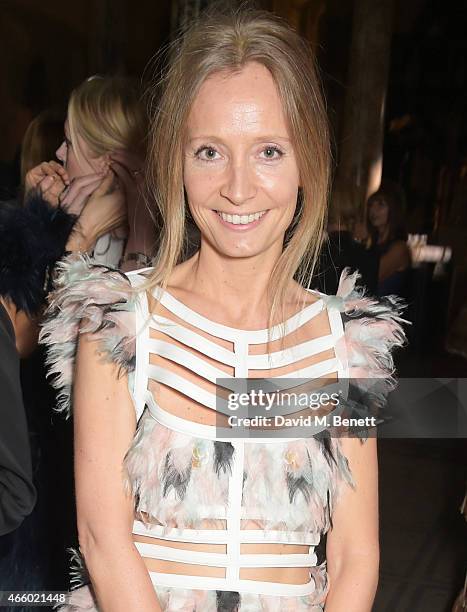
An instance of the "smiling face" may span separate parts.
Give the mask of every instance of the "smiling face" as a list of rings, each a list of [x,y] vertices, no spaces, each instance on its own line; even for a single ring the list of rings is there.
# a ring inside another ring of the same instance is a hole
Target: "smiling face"
[[[68,123],[67,119],[64,126],[65,139],[56,152],[56,156],[63,164],[68,174],[70,180],[82,176],[96,173],[102,170],[105,162],[104,156],[98,157],[94,156],[91,150],[84,139],[77,135],[75,144],[72,142]],[[79,152],[77,156],[77,149]]]
[[[184,167],[184,184],[191,213],[201,232],[202,240],[208,242],[217,252],[229,257],[250,257],[269,252],[277,256],[282,252],[284,235],[292,220],[296,207],[299,178],[299,171],[277,87],[269,71],[259,63],[249,63],[238,73],[217,73],[205,80],[194,101],[187,122]]]

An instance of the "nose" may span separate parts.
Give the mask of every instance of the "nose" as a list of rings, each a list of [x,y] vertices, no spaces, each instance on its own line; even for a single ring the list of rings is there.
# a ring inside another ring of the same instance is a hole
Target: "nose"
[[[230,166],[227,174],[225,182],[221,190],[221,195],[230,201],[234,205],[239,206],[255,196],[257,191],[251,171],[247,163],[241,161]]]
[[[56,156],[61,162],[66,163],[66,145],[65,141],[63,141],[59,148],[56,151]]]

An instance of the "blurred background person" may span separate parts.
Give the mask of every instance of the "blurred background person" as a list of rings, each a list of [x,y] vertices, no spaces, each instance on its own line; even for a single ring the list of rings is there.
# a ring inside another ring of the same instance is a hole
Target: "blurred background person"
[[[45,162],[26,174],[26,190],[39,186],[45,181],[53,180],[55,184],[55,196],[74,213],[78,213],[86,200],[98,186],[103,174],[110,168],[116,178],[110,187],[111,191],[121,191],[125,196],[127,215],[121,226],[98,239],[91,256],[96,262],[116,267],[121,266],[126,270],[147,265],[154,245],[154,232],[149,210],[144,201],[142,190],[143,168],[145,160],[147,123],[146,114],[137,89],[132,81],[123,77],[95,76],[86,80],[72,92],[68,105],[67,117],[64,126],[64,138],[56,153],[66,172],[59,170],[57,162]]]
[[[65,113],[58,110],[49,109],[41,112],[29,124],[22,141],[20,163],[21,185],[21,191],[24,193],[26,175],[29,171],[38,166],[45,160],[53,159],[57,149],[63,141],[63,126],[65,119]]]
[[[407,244],[407,234],[403,217],[403,199],[401,188],[394,184],[387,182],[383,182],[380,188],[367,200],[367,226],[370,249],[379,257],[379,264],[377,292],[378,296],[393,294],[408,298],[411,260],[410,250]]]
[[[336,293],[340,276],[344,268],[348,267],[352,270],[360,272],[360,278],[357,284],[365,287],[369,294],[375,295],[377,291],[378,277],[378,267],[379,259],[362,244],[356,241],[353,236],[356,220],[356,216],[351,187],[347,185],[334,186],[328,213],[327,236],[321,251],[316,277],[315,286],[324,293],[332,295]]]
[[[20,359],[32,354],[36,345],[40,320],[56,262],[68,251],[92,252],[97,239],[121,226],[126,217],[126,204],[122,191],[108,193],[115,176],[108,170],[78,216],[70,213],[65,205],[51,205],[59,188],[59,181],[48,176],[42,183],[43,195],[40,188],[30,191],[23,207],[13,202],[0,204],[0,392],[2,399],[0,403],[0,576],[0,590],[39,590],[49,588],[64,589],[68,583],[64,550],[72,537],[73,515],[71,457],[71,445],[65,428],[55,427],[50,416],[55,397],[46,383],[42,355],[39,351],[20,366]]]

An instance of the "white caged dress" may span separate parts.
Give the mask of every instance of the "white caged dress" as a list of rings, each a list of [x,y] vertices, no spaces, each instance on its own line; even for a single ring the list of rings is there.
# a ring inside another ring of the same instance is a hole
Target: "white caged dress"
[[[134,544],[143,557],[220,568],[216,577],[149,572],[163,611],[258,611],[322,612],[329,587],[325,561],[318,559],[316,547],[331,525],[333,508],[344,487],[354,486],[347,461],[341,452],[339,439],[323,432],[309,437],[234,438],[223,428],[177,416],[178,405],[201,407],[225,417],[230,412],[216,398],[216,380],[265,376],[281,379],[332,377],[383,380],[383,395],[394,385],[391,349],[405,343],[401,314],[402,304],[396,297],[377,299],[365,297],[355,286],[357,275],[342,274],[337,297],[311,292],[315,300],[279,326],[255,331],[231,328],[200,315],[166,291],[156,288],[152,297],[138,288],[148,271],[123,273],[73,257],[61,262],[56,291],[52,295],[41,338],[48,347],[48,363],[60,396],[58,409],[70,414],[74,361],[79,333],[94,332],[107,356],[125,371],[139,424],[125,459],[125,478],[135,502],[134,534],[165,540],[166,546],[139,542]],[[98,610],[83,560],[76,551],[73,586],[63,611]],[[262,582],[245,578],[245,568],[307,567],[310,579],[304,584]],[[283,544],[283,554],[253,554],[247,544]],[[221,552],[186,551],[176,546],[178,542],[216,544]],[[286,546],[304,544],[303,554],[288,552]],[[154,315],[150,312],[154,297],[158,302]]]

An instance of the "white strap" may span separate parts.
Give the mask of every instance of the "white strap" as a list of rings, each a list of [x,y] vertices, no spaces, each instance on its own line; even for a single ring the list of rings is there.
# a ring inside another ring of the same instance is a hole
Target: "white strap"
[[[279,375],[272,379],[291,378],[318,378],[337,371],[338,363],[337,359],[334,357],[306,367],[287,374]]]
[[[241,592],[292,597],[306,596],[315,592],[315,582],[312,578],[308,583],[302,584],[287,584],[249,580],[229,580],[222,578],[218,578],[153,572],[149,572],[151,580],[154,586],[181,587],[187,589],[220,590],[225,590]]]
[[[266,369],[286,366],[303,359],[334,347],[334,339],[332,334],[316,338],[311,340],[283,350],[266,354],[248,356],[248,363],[249,369]]]
[[[230,351],[201,335],[185,327],[170,319],[155,315],[151,318],[150,325],[151,327],[180,342],[217,361],[233,367],[235,364],[235,357],[232,351]]]
[[[167,369],[150,363],[147,367],[149,377],[154,380],[170,387],[176,390],[195,401],[205,406],[214,410],[230,416],[232,415],[232,411],[228,406],[228,402],[222,398],[208,391]]]
[[[147,371],[146,366],[149,358],[147,342],[149,331],[148,323],[149,317],[147,296],[146,291],[140,291],[135,300],[135,333],[136,337],[135,358],[135,365],[133,389],[131,394],[135,404],[136,420],[138,422],[144,410],[147,394]],[[139,287],[146,279],[137,273],[127,275],[133,288]]]
[[[239,339],[247,340],[249,344],[262,344],[268,342],[269,339],[276,340],[282,337],[283,330],[287,335],[306,323],[324,309],[324,301],[321,299],[306,307],[288,319],[282,324],[278,324],[270,329],[252,330],[245,330],[234,328],[215,322],[214,322],[188,307],[166,291],[163,292],[160,287],[156,287],[153,293],[163,306],[181,319],[186,321],[211,335],[229,340],[233,342]]]
[[[231,442],[233,437],[233,433],[231,427],[222,427],[214,425],[206,425],[178,417],[165,410],[156,403],[152,395],[148,394],[147,401],[150,415],[161,424],[168,428],[181,433],[211,440]],[[303,439],[303,427],[287,428],[290,433],[290,437],[277,437],[277,434],[273,432],[272,437],[262,436],[254,436],[252,431],[246,430],[244,435],[236,434],[235,439],[243,439],[249,443],[285,443]],[[322,427],[314,428],[312,434],[317,433],[327,427],[324,424]],[[338,409],[335,414],[339,414]]]
[[[217,368],[201,358],[186,349],[162,340],[156,339],[150,339],[149,344],[150,350],[155,354],[170,360],[194,372],[205,379],[215,384],[218,378],[232,378],[231,375]]]
[[[142,557],[160,560],[179,562],[189,564],[210,566],[211,567],[229,567],[229,554],[200,551],[196,551],[171,547],[169,546],[137,542],[133,542]],[[258,554],[239,554],[239,567],[271,567],[311,567],[316,565],[317,559],[311,548],[309,553],[302,554],[298,553],[268,554],[270,553]]]
[[[146,525],[141,521],[135,520],[133,526],[133,534],[137,535],[181,542],[224,544],[227,542],[227,530],[223,529],[184,529],[173,527],[168,527],[161,525]],[[320,533],[307,532],[254,529],[241,529],[239,533],[239,538],[241,543],[266,543],[299,544],[317,546],[320,541]]]

